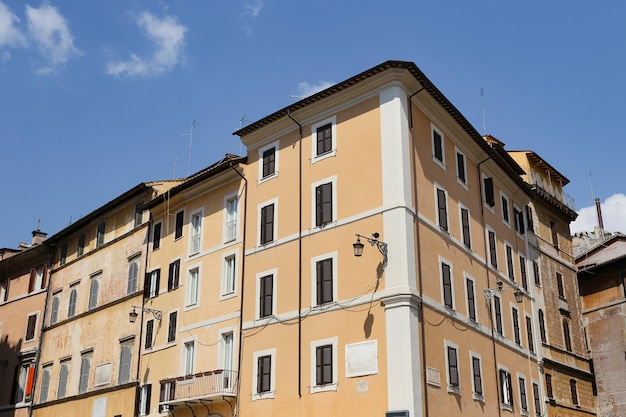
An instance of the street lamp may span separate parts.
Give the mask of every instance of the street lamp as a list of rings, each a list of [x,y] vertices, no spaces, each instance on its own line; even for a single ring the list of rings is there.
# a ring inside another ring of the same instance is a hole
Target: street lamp
[[[387,263],[388,257],[388,247],[386,243],[379,240],[378,239],[380,235],[376,232],[374,232],[371,238],[358,234],[356,234],[358,240],[353,244],[354,256],[361,257],[363,252],[364,245],[359,238],[363,238],[372,246],[376,246],[381,254],[383,255],[384,261],[384,265],[388,264]]]
[[[508,286],[510,285],[505,286],[501,281],[496,281],[497,288],[489,288],[484,290],[484,296],[487,301],[492,299],[497,292],[501,292],[507,289],[515,289],[514,295],[517,303],[523,303],[524,292],[519,287],[515,286]]]
[[[140,309],[145,312],[150,313],[154,316],[154,318],[160,321],[162,317],[162,313],[161,311],[143,307],[136,306],[132,306],[132,310],[129,314],[129,320],[131,323],[135,323],[138,316],[136,309]]]

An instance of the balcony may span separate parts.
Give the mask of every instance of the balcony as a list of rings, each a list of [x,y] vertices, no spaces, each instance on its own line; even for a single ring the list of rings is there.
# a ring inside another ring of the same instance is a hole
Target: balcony
[[[572,210],[575,210],[575,206],[574,199],[562,190],[562,186],[553,184],[545,180],[538,174],[534,172],[533,179],[534,185],[541,189],[545,193],[551,196]]]
[[[235,398],[238,390],[237,383],[237,372],[232,370],[213,370],[190,375],[167,379],[161,381],[161,393],[159,405],[159,410],[165,410],[173,408],[180,405],[201,404],[207,402],[216,402],[227,401],[228,397]]]

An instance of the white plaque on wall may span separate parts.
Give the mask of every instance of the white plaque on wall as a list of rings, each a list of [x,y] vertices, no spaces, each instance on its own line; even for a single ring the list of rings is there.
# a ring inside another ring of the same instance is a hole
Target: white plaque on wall
[[[354,377],[374,374],[378,373],[377,356],[377,340],[361,342],[345,345],[346,377]]]

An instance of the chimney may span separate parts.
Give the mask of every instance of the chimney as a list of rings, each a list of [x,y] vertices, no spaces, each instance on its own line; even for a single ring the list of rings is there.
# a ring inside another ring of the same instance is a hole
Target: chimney
[[[596,230],[595,229],[596,235],[596,239],[601,240],[599,241],[604,241],[604,229],[602,216],[600,199],[599,198],[595,198],[595,203],[597,214],[598,222],[598,226]]]
[[[38,245],[42,243],[46,240],[47,234],[48,233],[42,232],[38,229],[32,232],[32,246]]]

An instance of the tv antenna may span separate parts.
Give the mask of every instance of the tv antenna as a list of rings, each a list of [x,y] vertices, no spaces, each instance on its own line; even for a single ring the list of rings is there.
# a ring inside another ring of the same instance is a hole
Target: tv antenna
[[[484,89],[481,85],[480,91],[482,103],[482,112],[483,132],[483,136],[487,135],[486,134],[486,121],[485,110],[484,93]]]
[[[191,157],[192,153],[192,147],[193,131],[194,127],[198,125],[199,123],[194,120],[191,124],[190,131],[189,133],[181,133],[180,136],[189,136],[189,141],[188,162],[188,169],[187,176],[191,175],[190,174]]]

